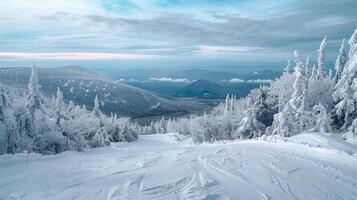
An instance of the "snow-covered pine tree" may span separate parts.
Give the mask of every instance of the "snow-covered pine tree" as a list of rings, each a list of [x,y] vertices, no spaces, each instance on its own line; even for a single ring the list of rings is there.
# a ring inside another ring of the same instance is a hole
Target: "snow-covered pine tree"
[[[253,105],[251,105],[245,113],[245,115],[242,120],[240,124],[238,130],[237,128],[237,133],[236,138],[247,138],[258,137],[262,135],[264,133],[265,129],[265,125],[259,121],[258,122],[257,115],[257,106],[256,108],[254,103]]]
[[[260,87],[258,90],[258,94],[254,101],[253,105],[256,109],[257,114],[257,120],[259,121],[266,126],[268,126],[272,125],[273,119],[273,109],[269,106],[267,102],[268,94],[267,87]]]
[[[342,73],[346,64],[347,60],[347,55],[346,50],[345,39],[343,39],[341,43],[341,46],[339,50],[339,54],[336,60],[335,65],[335,75],[334,80],[335,84],[341,79]]]
[[[294,91],[289,102],[294,109],[297,110],[301,105],[303,96],[306,89],[306,77],[303,75],[305,74],[304,69],[304,65],[303,63],[299,52],[295,50],[294,55],[296,59],[295,74],[296,78],[293,85]]]
[[[54,118],[55,124],[59,129],[60,132],[63,132],[65,129],[65,119],[66,121],[68,117],[66,115],[66,106],[63,100],[63,95],[58,86],[54,107]]]
[[[288,66],[289,67],[289,69],[291,64],[288,64],[283,73],[282,76],[271,83],[269,91],[270,97],[275,97],[276,99],[277,110],[278,112],[282,111],[285,105],[290,99],[293,92],[292,87],[293,89],[293,84],[295,80],[295,75],[289,72],[291,70],[287,70]],[[290,59],[288,62],[290,63]]]
[[[138,134],[134,125],[128,122],[126,123],[125,123],[121,133],[121,135],[123,138],[122,142],[123,141],[125,141],[129,142],[134,141],[138,139]]]
[[[93,148],[100,147],[109,146],[110,144],[110,142],[108,136],[107,129],[106,131],[105,127],[100,127],[96,132],[96,134],[95,134],[90,142],[90,146]]]
[[[167,124],[164,117],[163,115],[159,122],[160,126],[159,124],[160,129],[159,132],[162,133],[166,133],[167,131]]]
[[[279,135],[283,137],[287,137],[292,135],[292,133],[294,130],[292,124],[294,123],[293,119],[294,120],[292,113],[293,113],[293,109],[292,109],[290,104],[286,104],[286,105],[282,111],[274,115],[274,121],[272,127],[272,134],[275,135]]]
[[[48,118],[45,106],[45,100],[40,91],[40,87],[35,66],[32,66],[30,80],[28,86],[28,92],[26,100],[26,110],[24,115],[25,119],[25,126],[21,127],[24,134],[25,132],[25,139],[28,140],[27,144],[30,145],[30,150],[44,154],[53,153],[58,153],[64,150],[64,138],[53,129],[53,124],[51,124],[51,120]]]
[[[320,48],[317,50],[318,54],[317,62],[318,64],[317,70],[316,79],[321,79],[325,78],[326,74],[325,69],[326,49],[327,43],[327,36],[325,36],[320,45]]]
[[[68,113],[70,118],[73,119],[75,117],[76,113],[72,111],[76,108],[75,107],[74,102],[71,100],[70,100],[68,105],[67,108],[67,113]]]
[[[357,119],[354,119],[350,127],[349,127],[347,132],[342,135],[342,138],[346,140],[348,142],[353,144],[357,144]]]
[[[349,54],[349,59],[344,68],[341,77],[337,83],[335,87],[335,91],[333,94],[334,99],[336,103],[335,110],[336,114],[343,120],[343,124],[340,129],[345,131],[351,125],[353,120],[357,117],[357,28],[352,35],[348,43],[350,47]]]
[[[230,111],[233,112],[235,108],[234,107],[235,102],[235,98],[233,94],[232,93],[230,100]]]
[[[331,96],[333,91],[334,83],[331,77],[327,76],[325,68],[325,64],[326,54],[327,36],[322,41],[320,46],[318,50],[318,56],[317,61],[318,65],[317,70],[314,66],[308,79],[306,83],[307,85],[306,106],[307,110],[311,110],[313,106],[319,104],[317,103],[322,103],[327,109],[331,109],[333,105]],[[332,73],[329,74],[332,76]]]
[[[310,73],[309,80],[312,80],[316,79],[317,73],[317,69],[315,64],[313,64],[312,68]]]
[[[304,76],[306,77],[306,81],[307,81],[309,76],[310,76],[311,73],[310,68],[310,63],[311,55],[309,54],[306,59],[305,63],[305,67],[304,72],[305,73]]]
[[[323,133],[329,133],[333,132],[331,125],[332,121],[330,115],[328,114],[326,109],[322,104],[318,104],[313,107],[314,112],[317,114],[316,119],[317,117],[315,126],[311,131]]]
[[[303,105],[303,99],[306,92],[306,78],[304,75],[304,65],[301,58],[299,51],[294,51],[295,61],[296,62],[294,76],[295,74],[295,80],[293,85],[294,91],[291,96],[291,98],[286,104],[283,110],[279,113],[274,116],[273,129],[273,134],[278,134],[282,136],[291,136],[296,134],[300,132],[302,122],[299,122],[299,115],[298,111]]]
[[[93,117],[98,117],[98,118],[102,116],[102,114],[99,107],[100,107],[99,104],[99,100],[97,95],[96,94],[94,101],[94,107],[91,114]]]
[[[91,113],[90,117],[91,117],[94,124],[95,124],[94,129],[90,135],[92,135],[94,136],[91,137],[90,136],[90,141],[89,143],[91,147],[99,147],[108,146],[110,143],[108,133],[104,125],[105,125],[102,118],[104,116],[103,115],[100,110],[99,105],[100,103],[97,95],[96,94],[94,101],[94,107]],[[93,132],[95,132],[95,134],[93,135]]]
[[[0,84],[0,156],[1,154],[10,153],[15,153],[19,151],[19,146],[20,138],[16,121],[13,111],[13,108],[4,87]]]
[[[229,95],[228,93],[225,100],[225,104],[224,113],[227,113],[228,112],[229,104]]]

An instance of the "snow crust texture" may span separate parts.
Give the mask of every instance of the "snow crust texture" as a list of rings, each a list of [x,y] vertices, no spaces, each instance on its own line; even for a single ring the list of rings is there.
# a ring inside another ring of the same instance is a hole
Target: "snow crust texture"
[[[109,200],[120,199],[153,199],[157,200],[184,199],[270,199],[293,200],[328,199],[355,200],[357,196],[357,148],[338,139],[326,135],[309,133],[289,138],[289,141],[272,140],[268,141],[254,140],[240,141],[228,143],[192,145],[187,142],[175,142],[166,135],[159,134],[140,137],[137,143],[114,143],[109,147],[97,149],[91,149],[86,152],[67,152],[57,155],[42,156],[38,154],[28,154],[4,155],[0,156],[0,199],[67,199],[92,200],[105,199]]]

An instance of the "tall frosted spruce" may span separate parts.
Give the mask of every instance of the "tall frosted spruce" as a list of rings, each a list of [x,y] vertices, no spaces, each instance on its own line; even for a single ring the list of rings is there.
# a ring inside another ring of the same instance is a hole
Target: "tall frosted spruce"
[[[348,127],[357,116],[357,28],[352,35],[348,43],[350,48],[349,55],[349,59],[348,61],[343,69],[341,77],[337,83],[335,87],[335,91],[333,94],[334,99],[336,103],[335,109],[338,116],[343,117],[344,123],[340,130],[346,130]]]
[[[347,61],[347,55],[346,50],[345,39],[343,39],[341,43],[340,49],[339,50],[339,54],[336,60],[335,65],[335,73],[334,82],[336,83],[340,80],[345,66]]]
[[[322,79],[326,76],[325,67],[326,52],[327,40],[327,36],[325,36],[320,45],[320,48],[317,50],[318,54],[317,62],[318,64],[316,78],[318,79]]]

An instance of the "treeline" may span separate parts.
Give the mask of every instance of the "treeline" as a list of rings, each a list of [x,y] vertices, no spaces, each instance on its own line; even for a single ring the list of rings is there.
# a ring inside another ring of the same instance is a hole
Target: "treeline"
[[[130,122],[129,119],[119,118],[115,115],[107,116],[101,113],[99,106],[99,99],[96,97],[94,101],[94,109],[91,111],[87,110],[85,106],[74,105],[71,100],[68,105],[63,101],[63,95],[58,87],[56,98],[51,101],[44,98],[40,91],[40,87],[35,67],[33,65],[26,96],[22,96],[0,84],[0,154],[8,153],[29,152],[35,152],[43,154],[52,154],[70,150],[75,151],[82,151],[86,148],[101,147],[109,145],[111,141],[135,141],[138,137],[139,129],[137,125]]]
[[[176,133],[180,135],[191,135],[196,143],[217,141],[219,140],[248,139],[261,136],[278,135],[285,137],[292,136],[306,131],[327,133],[331,132],[338,133],[345,139],[351,142],[357,142],[357,29],[356,29],[348,41],[348,46],[343,38],[335,66],[335,71],[330,70],[327,73],[325,63],[326,58],[327,36],[323,39],[317,51],[318,55],[316,63],[312,64],[309,56],[303,58],[298,50],[294,52],[294,67],[292,72],[290,61],[282,76],[274,81],[268,86],[262,86],[258,89],[252,90],[246,98],[236,100],[234,96],[228,96],[225,103],[216,107],[213,111],[203,115],[186,118],[170,119],[165,122],[167,131]]]

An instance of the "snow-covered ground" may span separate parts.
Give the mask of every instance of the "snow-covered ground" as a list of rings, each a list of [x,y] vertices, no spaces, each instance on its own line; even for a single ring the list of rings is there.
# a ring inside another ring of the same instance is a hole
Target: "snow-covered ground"
[[[28,154],[6,155],[0,156],[0,199],[56,199],[60,200],[75,199],[121,199],[244,199],[280,199],[284,200],[295,199],[348,199],[353,200],[357,199],[357,148],[332,137],[316,134],[301,134],[283,142],[279,140],[262,141],[258,140],[234,142],[230,143],[193,145],[186,143],[175,142],[165,135],[141,136],[138,142],[128,143],[117,143],[107,148],[93,149],[83,153],[69,152],[53,156],[43,156],[36,154]]]

